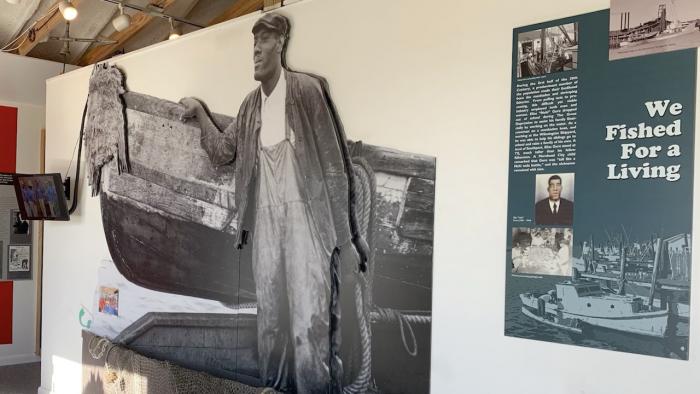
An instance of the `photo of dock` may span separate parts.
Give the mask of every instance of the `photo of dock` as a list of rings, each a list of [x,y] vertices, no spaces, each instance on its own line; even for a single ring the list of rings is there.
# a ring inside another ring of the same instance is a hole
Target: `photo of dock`
[[[691,48],[700,46],[700,3],[696,0],[611,0],[609,38],[609,59],[613,60]]]
[[[633,240],[623,233],[612,236],[606,232],[607,240],[597,240],[591,235],[585,240],[577,242],[573,252],[571,276],[518,276],[511,278],[506,323],[511,334],[522,337],[658,356],[684,360],[688,360],[689,331],[691,255],[691,234],[682,233],[669,236],[651,235],[645,240]]]

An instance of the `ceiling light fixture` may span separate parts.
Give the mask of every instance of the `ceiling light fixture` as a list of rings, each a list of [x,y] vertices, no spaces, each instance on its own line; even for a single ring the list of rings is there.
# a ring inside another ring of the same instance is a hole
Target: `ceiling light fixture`
[[[180,32],[176,29],[174,27],[172,18],[169,18],[170,28],[170,33],[168,39],[168,40],[172,40],[176,39],[180,37]]]
[[[117,5],[121,4],[124,8],[128,8],[135,11],[138,11],[151,16],[166,19],[171,19],[177,22],[199,28],[207,27],[202,25],[186,19],[180,18],[176,16],[170,15],[164,12],[164,8],[159,6],[155,4],[149,4],[144,7],[134,4],[129,3],[127,0],[102,0],[105,2],[111,3]]]
[[[78,13],[77,9],[73,6],[69,0],[64,0],[59,3],[59,9],[61,13],[65,20],[70,21],[74,20],[77,17]]]
[[[14,5],[18,4],[21,1],[19,0],[6,0],[7,2],[8,3]]]
[[[131,20],[130,16],[124,13],[123,5],[120,3],[118,6],[120,14],[112,20],[112,24],[115,29],[120,32],[125,30],[129,27]]]
[[[100,36],[93,38],[78,38],[70,36],[70,22],[66,22],[63,36],[59,37],[53,36],[48,37],[47,40],[63,42],[62,50],[59,53],[65,57],[69,56],[71,53],[70,48],[70,44],[75,42],[86,43],[95,43],[99,45],[115,44],[119,41],[113,40],[105,39]]]

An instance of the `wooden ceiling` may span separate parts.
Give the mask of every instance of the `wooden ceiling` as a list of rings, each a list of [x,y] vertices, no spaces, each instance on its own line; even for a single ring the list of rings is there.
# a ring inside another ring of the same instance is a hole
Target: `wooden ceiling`
[[[22,0],[16,5],[4,0],[0,0],[0,47],[4,47],[3,51],[33,57],[81,66],[97,63],[118,54],[129,52],[166,40],[170,32],[170,24],[168,19],[125,7],[123,11],[131,17],[131,22],[128,28],[120,32],[114,29],[112,21],[119,13],[118,7],[113,1],[101,0],[72,0],[72,4],[78,11],[78,17],[70,23],[70,37],[74,38],[111,40],[117,43],[107,45],[84,42],[71,42],[69,54],[62,54],[63,42],[50,38],[64,36],[66,23],[58,9],[59,0]],[[125,0],[122,2],[140,8],[146,8],[152,5],[161,9],[164,14],[189,21],[199,26],[209,26],[264,9],[277,8],[282,0]],[[198,29],[198,27],[175,21],[174,25],[182,35]]]

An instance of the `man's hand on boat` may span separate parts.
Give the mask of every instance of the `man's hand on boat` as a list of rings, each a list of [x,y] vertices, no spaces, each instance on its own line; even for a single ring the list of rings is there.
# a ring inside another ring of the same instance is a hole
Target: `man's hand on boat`
[[[203,110],[203,106],[200,101],[192,97],[185,97],[180,100],[179,103],[184,106],[184,111],[180,116],[180,120],[183,121],[197,117],[199,111]]]

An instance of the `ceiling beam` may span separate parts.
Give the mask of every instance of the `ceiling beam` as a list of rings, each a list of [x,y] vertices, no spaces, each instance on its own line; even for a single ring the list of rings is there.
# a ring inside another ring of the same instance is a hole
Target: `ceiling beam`
[[[116,31],[107,38],[110,40],[118,41],[114,44],[102,45],[94,45],[85,52],[78,62],[78,65],[85,66],[97,63],[110,57],[123,46],[124,43],[139,32],[155,18],[160,18],[139,12],[131,16],[131,22],[128,28],[121,32]],[[158,6],[166,11],[168,7],[172,5],[177,0],[156,0],[149,3]]]
[[[50,9],[54,10],[51,15],[45,20],[39,23],[31,30],[24,34],[18,41],[23,42],[17,50],[17,53],[21,55],[26,55],[43,40],[49,36],[49,33],[61,23],[65,21],[57,6],[60,1],[57,0]],[[77,8],[82,0],[72,0],[73,6]],[[33,36],[33,40],[30,40],[30,35],[32,31],[34,32]]]
[[[210,26],[251,13],[262,10],[264,6],[264,0],[237,0],[234,4],[218,16],[210,21],[208,25]]]
[[[278,8],[282,7],[282,0],[264,0],[264,5],[263,10],[265,11],[269,11]]]

